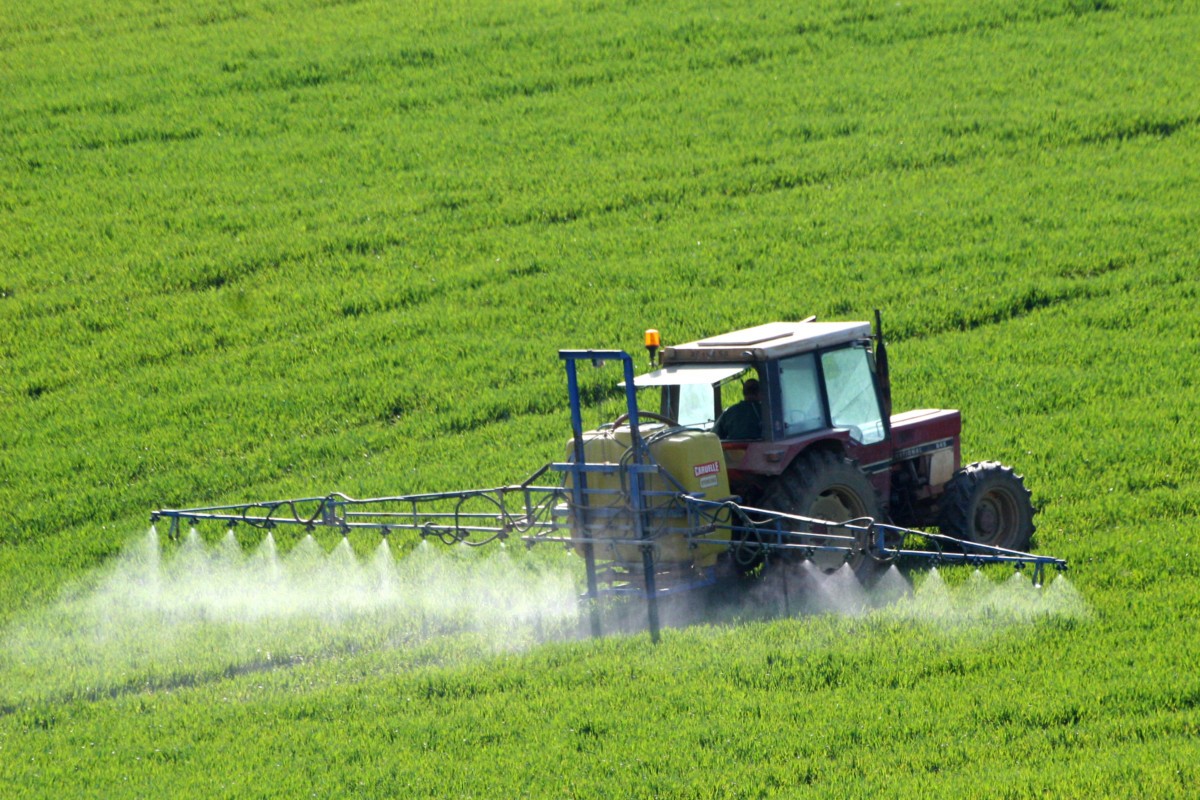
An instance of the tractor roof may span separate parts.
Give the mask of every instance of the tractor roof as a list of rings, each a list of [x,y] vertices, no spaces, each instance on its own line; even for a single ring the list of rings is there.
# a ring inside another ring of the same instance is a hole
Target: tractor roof
[[[870,324],[866,322],[826,322],[804,321],[800,322],[773,322],[696,341],[664,348],[661,360],[663,364],[707,362],[738,362],[772,360],[786,356],[838,345],[870,337]]]

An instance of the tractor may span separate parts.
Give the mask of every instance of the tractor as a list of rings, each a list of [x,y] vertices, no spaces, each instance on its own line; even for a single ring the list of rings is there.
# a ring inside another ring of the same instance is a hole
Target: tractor
[[[1028,550],[1034,529],[1030,492],[1012,468],[990,460],[961,466],[961,416],[958,410],[920,409],[892,415],[891,389],[881,322],[877,311],[874,335],[867,322],[774,322],[661,349],[660,368],[634,379],[637,387],[661,389],[659,419],[673,425],[720,431],[718,421],[738,396],[736,386],[758,385],[757,396],[747,401],[758,423],[721,440],[732,493],[747,505],[835,522],[868,517],[906,527],[936,527],[945,535],[1010,550]],[[653,329],[646,339],[653,367],[661,339]],[[742,565],[743,571],[761,564],[761,550]],[[853,561],[866,563],[862,553]]]

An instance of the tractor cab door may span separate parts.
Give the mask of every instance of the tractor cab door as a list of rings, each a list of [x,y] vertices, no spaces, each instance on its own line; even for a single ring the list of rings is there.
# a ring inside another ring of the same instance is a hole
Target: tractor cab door
[[[861,446],[868,447],[884,442],[889,436],[868,349],[862,345],[821,352],[820,361],[829,408],[830,421],[833,426],[847,429],[853,442]]]
[[[874,364],[867,346],[857,343],[851,346],[801,354],[779,360],[778,372],[781,414],[775,419],[776,439],[806,436],[821,430],[844,431],[848,438],[846,454],[857,461],[866,472],[879,474],[879,491],[886,492],[892,451],[888,421],[885,415]]]
[[[826,428],[843,428],[856,445],[867,447],[886,441],[888,437],[887,425],[869,352],[864,346],[853,346],[807,353],[782,359],[778,362],[780,413],[774,421],[776,438],[790,438]]]

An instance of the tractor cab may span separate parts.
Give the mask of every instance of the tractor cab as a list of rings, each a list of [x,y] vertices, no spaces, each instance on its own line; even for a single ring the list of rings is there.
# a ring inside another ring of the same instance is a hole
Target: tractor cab
[[[811,319],[801,322],[774,322],[662,349],[660,368],[635,378],[638,388],[659,388],[660,414],[685,426],[724,432],[717,422],[726,411],[744,399],[742,387],[752,378],[758,383],[756,410],[762,416],[757,438],[721,438],[732,490],[752,505],[781,493],[777,485],[789,471],[811,470],[820,457],[854,464],[871,489],[861,486],[854,494],[874,496],[842,504],[849,514],[859,510],[890,512],[914,522],[927,521],[935,511],[936,497],[959,465],[960,414],[950,410],[923,410],[892,416],[889,380],[881,335],[866,322],[818,322]]]
[[[877,381],[868,323],[826,323],[804,322],[800,323],[771,323],[703,340],[663,349],[660,369],[635,378],[637,387],[662,386],[662,413],[678,420],[682,425],[712,426],[724,410],[742,398],[731,386],[753,378],[765,386],[763,439],[776,440],[825,427],[844,427],[858,442],[873,443],[887,438],[884,414],[886,388]]]

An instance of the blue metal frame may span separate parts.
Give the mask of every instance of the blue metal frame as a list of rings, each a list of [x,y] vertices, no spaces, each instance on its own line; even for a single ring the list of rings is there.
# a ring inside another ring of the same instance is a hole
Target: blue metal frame
[[[583,516],[577,524],[586,539],[589,519],[586,511],[582,511],[587,505],[586,474],[589,469],[584,453],[581,401],[578,386],[577,363],[583,359],[598,367],[609,361],[620,361],[623,367],[626,401],[631,440],[632,462],[627,468],[630,508],[635,539],[639,541],[643,559],[643,570],[650,636],[655,643],[659,640],[659,622],[653,548],[646,524],[646,498],[642,488],[642,469],[649,454],[641,435],[632,357],[624,351],[563,350],[558,355],[566,364],[575,458],[565,471],[571,474],[575,505]],[[585,546],[586,550],[589,596],[595,599],[597,583],[593,544],[589,541]],[[597,617],[593,614],[593,632],[598,635],[600,626]]]

